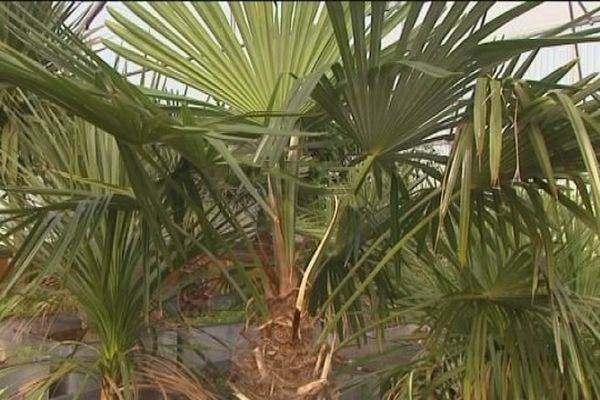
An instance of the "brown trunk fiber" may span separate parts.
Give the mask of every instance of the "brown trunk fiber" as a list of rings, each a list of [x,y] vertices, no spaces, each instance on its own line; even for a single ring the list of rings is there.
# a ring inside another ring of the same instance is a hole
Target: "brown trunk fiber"
[[[295,298],[294,293],[285,298],[271,299],[269,303],[272,319],[260,326],[254,325],[244,336],[247,340],[246,346],[239,348],[233,358],[231,374],[231,381],[244,395],[254,400],[314,400],[321,399],[326,400],[339,398],[328,380],[331,366],[332,352],[323,346],[320,350],[315,347],[315,322],[306,312],[302,312],[297,318],[299,337],[295,338],[292,327],[295,314]]]

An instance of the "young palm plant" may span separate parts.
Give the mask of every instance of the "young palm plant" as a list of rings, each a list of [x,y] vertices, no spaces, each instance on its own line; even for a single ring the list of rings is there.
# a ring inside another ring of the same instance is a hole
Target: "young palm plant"
[[[250,346],[239,353],[236,385],[242,395],[258,398],[316,398],[327,395],[335,336],[347,336],[349,330],[365,331],[367,322],[353,316],[360,312],[392,313],[369,325],[375,328],[398,312],[392,301],[401,289],[405,255],[411,252],[456,251],[459,267],[474,264],[479,240],[489,249],[496,245],[493,235],[469,229],[474,214],[483,226],[491,221],[523,238],[526,255],[541,251],[552,271],[554,249],[540,192],[549,192],[574,215],[597,229],[598,188],[596,152],[597,122],[596,82],[588,79],[567,88],[557,83],[564,69],[542,82],[526,82],[521,78],[541,47],[597,40],[595,30],[563,35],[572,23],[527,39],[491,41],[489,37],[509,22],[534,8],[540,3],[525,2],[488,21],[493,2],[375,3],[126,3],[137,23],[113,10],[109,27],[125,44],[104,41],[107,47],[140,66],[160,72],[213,98],[213,104],[134,87],[73,38],[70,47],[59,44],[39,26],[30,27],[15,19],[14,30],[39,46],[38,50],[65,71],[54,73],[6,45],[0,45],[0,80],[38,93],[114,136],[124,157],[132,186],[146,218],[154,214],[153,240],[162,243],[167,232],[175,243],[183,241],[181,231],[163,209],[140,161],[147,146],[159,143],[169,145],[190,162],[194,174],[211,189],[216,184],[204,170],[213,163],[225,164],[240,185],[260,207],[270,226],[268,262],[254,262],[251,274],[240,264],[231,283],[238,283],[241,297],[249,296],[260,314]],[[579,184],[581,196],[593,195],[583,206],[567,198],[556,181],[560,173],[577,183],[589,174],[590,184]],[[381,206],[375,215],[360,202],[366,183],[372,183]],[[450,137],[454,149],[449,156],[432,154],[427,146]],[[313,247],[296,246],[298,232],[317,232]],[[210,195],[221,210],[228,210],[227,198],[212,189]],[[341,197],[323,214],[310,209],[327,203],[335,194]],[[302,226],[314,215],[326,215],[319,228]],[[314,347],[315,317],[324,319],[321,332]],[[240,240],[252,253],[260,253],[250,236]],[[528,148],[536,154],[525,162],[520,158]],[[315,138],[303,131],[327,132]],[[554,273],[549,273],[550,288],[554,288]],[[314,312],[307,311],[310,296]]]
[[[7,278],[2,287],[3,303],[22,294],[61,296],[71,298],[82,316],[88,331],[85,337],[75,338],[77,351],[65,358],[49,358],[54,370],[50,375],[23,388],[23,392],[33,397],[42,393],[63,376],[76,371],[100,383],[102,399],[132,398],[140,387],[151,386],[174,392],[180,389],[188,393],[192,387],[196,396],[208,399],[212,396],[198,380],[178,370],[178,366],[163,360],[150,358],[142,352],[140,339],[148,333],[150,312],[160,307],[161,295],[160,287],[176,259],[161,259],[160,252],[151,245],[151,234],[131,187],[116,141],[110,136],[82,120],[71,116],[32,95],[26,95],[17,88],[15,94],[5,93],[2,104],[6,109],[17,139],[17,146],[1,147],[0,152],[5,165],[15,165],[8,171],[11,185],[3,185],[3,189],[10,194],[6,207],[0,211],[2,218],[2,241],[14,242],[19,249],[13,258]],[[47,276],[59,278],[61,292],[39,289]],[[148,360],[172,369],[172,379],[168,385]],[[14,104],[26,104],[26,110],[14,108]],[[8,314],[11,310],[7,305],[2,311]]]

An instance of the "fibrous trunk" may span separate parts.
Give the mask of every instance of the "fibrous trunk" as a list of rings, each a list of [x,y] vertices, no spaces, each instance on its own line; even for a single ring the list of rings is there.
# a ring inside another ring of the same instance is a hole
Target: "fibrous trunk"
[[[243,346],[234,354],[231,380],[234,386],[245,396],[251,399],[293,400],[300,399],[314,400],[321,399],[336,399],[337,395],[329,380],[333,350],[327,346],[315,347],[315,322],[306,312],[302,312],[299,319],[299,336],[295,336],[292,330],[295,308],[295,297],[290,295],[285,298],[270,299],[269,303],[272,319],[261,325],[254,325],[243,334],[246,340]]]

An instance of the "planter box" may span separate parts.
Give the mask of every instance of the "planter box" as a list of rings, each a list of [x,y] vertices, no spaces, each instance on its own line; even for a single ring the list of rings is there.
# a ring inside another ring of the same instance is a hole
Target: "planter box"
[[[181,362],[192,370],[204,368],[210,365],[217,367],[220,371],[227,372],[233,351],[243,342],[240,335],[243,328],[242,322],[217,325],[195,326],[179,329],[157,327],[154,333],[143,338],[142,342],[161,356]],[[65,356],[75,351],[74,345],[62,345],[46,337],[52,337],[58,340],[69,338],[81,328],[79,319],[71,315],[62,314],[46,319],[13,319],[0,323],[0,363],[11,360],[29,348],[29,359],[34,359],[35,350],[56,355]],[[78,394],[81,400],[99,400],[98,384],[95,380],[75,371],[57,382],[42,399],[63,400],[74,400]],[[0,377],[0,388],[9,387],[9,396],[15,394],[17,387],[36,377],[42,377],[50,372],[49,363],[38,358],[40,362],[17,368],[6,375]],[[377,398],[377,382],[371,378],[345,390],[341,393],[341,400],[359,400]],[[367,344],[359,347],[355,345],[347,346],[339,351],[345,359],[351,360],[378,352],[374,334],[368,333]],[[386,365],[407,363],[419,348],[414,344],[406,344],[406,350],[391,353],[369,365],[374,369],[380,361]],[[405,325],[384,330],[389,344],[404,346],[403,338],[413,333],[417,326]],[[334,377],[334,381],[342,386],[352,380],[359,380],[362,374],[356,371]],[[162,394],[152,391],[147,391],[140,395],[143,400],[162,399]],[[85,357],[94,356],[93,350],[87,347],[79,347],[76,357]]]
[[[178,360],[191,369],[196,369],[205,367],[210,364],[226,372],[234,348],[238,342],[243,325],[242,323],[204,326],[192,326],[177,330],[169,328],[158,327],[151,333],[143,336],[141,340],[144,346],[155,351],[159,355],[172,360]],[[99,399],[97,382],[90,379],[85,383],[85,375],[78,373],[73,373],[68,375],[56,384],[51,392],[51,400],[73,400],[79,391],[81,400],[92,400]],[[151,390],[147,390],[140,394],[140,399],[147,400],[163,400],[162,394]],[[91,355],[91,349],[83,347],[77,351],[77,356]],[[65,355],[74,350],[72,345],[64,346]],[[84,389],[80,387],[85,384]]]
[[[142,337],[141,341],[144,347],[151,350],[160,356],[174,361],[177,359],[178,347],[178,330],[167,328],[156,328],[149,334]]]
[[[82,327],[80,318],[76,315],[64,313],[60,313],[44,317],[29,317],[11,318],[0,322],[0,339],[18,343],[24,341],[29,342],[33,341],[38,342],[44,340],[64,340],[77,338],[82,332]]]
[[[362,365],[372,371],[373,370],[392,365],[400,365],[408,363],[417,352],[420,347],[414,343],[408,342],[405,339],[415,333],[419,326],[410,324],[384,329],[384,336],[386,340],[387,352],[385,347],[380,357]],[[342,387],[352,380],[356,381],[356,385],[344,389],[341,394],[340,400],[353,400],[374,399],[380,397],[379,393],[378,380],[366,375],[363,380],[360,377],[366,374],[357,371],[335,376],[334,380],[338,385]],[[359,359],[367,356],[374,355],[380,352],[374,331],[367,333],[367,343],[361,346],[354,345],[349,345],[340,350],[339,354],[346,359],[350,361]],[[393,351],[390,351],[390,346],[394,346]]]
[[[210,363],[221,368],[226,367],[229,363],[233,351],[236,347],[240,339],[240,333],[243,328],[243,323],[228,324],[191,327],[179,330],[179,360],[190,369],[200,368],[205,366]]]
[[[74,395],[76,394],[63,395],[55,397],[52,397],[52,400],[100,400],[100,391],[97,389],[83,392],[78,396]],[[142,390],[138,395],[139,400],[164,400],[163,396],[160,392],[149,390]]]
[[[50,370],[49,363],[42,357],[35,354],[46,353],[51,349],[51,343],[43,341],[37,341],[26,338],[18,342],[5,340],[5,339],[0,340],[0,352],[2,356],[2,363],[0,367],[0,389],[6,390],[5,395],[9,398],[15,398],[21,387],[36,379],[41,378],[49,374]],[[47,392],[41,399],[48,399]]]
[[[81,332],[81,322],[77,317],[66,314],[58,314],[45,318],[13,318],[0,322],[0,362],[5,372],[0,375],[0,388],[8,389],[6,393],[9,397],[15,396],[21,386],[37,378],[42,378],[50,373],[50,363],[46,360],[53,355],[63,356],[67,354],[67,349],[51,338],[63,339],[68,338],[76,332]],[[45,393],[42,399],[48,399],[48,393]],[[23,365],[14,365],[23,363]]]
[[[99,386],[97,380],[93,377],[78,372],[74,372],[67,375],[61,379],[50,389],[49,394],[51,399],[60,398],[64,396],[73,396],[80,394],[80,399],[88,399],[83,395],[97,390]]]
[[[78,396],[75,394],[67,394],[61,395],[54,397],[50,398],[53,400],[100,400],[100,395],[99,390],[95,389],[90,391],[83,392]]]
[[[80,372],[71,372],[60,379],[50,387],[49,393],[50,399],[61,398],[65,396],[74,396],[79,395],[81,400],[88,400],[88,394],[99,389],[99,385],[96,377]],[[93,350],[87,347],[79,347],[74,356],[75,358],[90,357],[95,357],[96,355]],[[66,356],[72,354],[75,349],[75,345],[61,345],[62,356]]]
[[[49,365],[42,361],[32,364],[21,366],[9,372],[7,371],[3,371],[0,377],[0,389],[7,390],[3,394],[7,396],[6,398],[16,398],[18,392],[20,387],[35,379],[45,377],[49,372]],[[44,400],[49,398],[47,392],[39,399]]]

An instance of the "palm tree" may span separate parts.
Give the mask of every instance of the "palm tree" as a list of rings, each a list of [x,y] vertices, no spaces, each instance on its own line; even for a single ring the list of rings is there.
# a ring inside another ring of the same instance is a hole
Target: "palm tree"
[[[493,398],[527,397],[538,398],[595,398],[598,392],[598,374],[588,372],[597,370],[598,342],[593,338],[597,329],[594,313],[597,306],[597,234],[563,210],[554,215],[546,215],[547,219],[558,228],[553,235],[556,275],[554,284],[539,248],[514,242],[517,246],[498,246],[495,252],[474,248],[467,265],[461,266],[454,253],[444,251],[437,256],[430,253],[423,257],[411,255],[412,262],[404,275],[410,286],[406,305],[422,312],[431,330],[423,350],[409,365],[391,366],[385,371],[379,371],[385,382],[386,398]],[[553,200],[547,195],[543,202],[552,207]],[[515,236],[509,235],[508,240],[513,241]]]
[[[55,73],[6,44],[0,46],[0,82],[16,85],[44,97],[114,136],[141,210],[165,259],[170,259],[165,236],[181,254],[186,244],[208,250],[165,211],[143,163],[152,162],[151,146],[166,145],[186,159],[190,170],[207,189],[206,198],[227,216],[230,198],[217,191],[215,179],[206,173],[208,166],[225,165],[237,184],[259,206],[270,227],[272,258],[261,264],[255,238],[244,233],[234,218],[228,220],[256,261],[249,266],[238,260],[231,281],[258,313],[250,346],[238,354],[235,387],[246,396],[280,398],[316,398],[330,392],[329,375],[337,338],[345,341],[401,315],[421,315],[401,297],[409,294],[403,271],[416,259],[442,255],[447,261],[435,266],[447,270],[457,269],[467,284],[450,286],[450,292],[472,290],[474,265],[491,275],[477,287],[488,288],[501,274],[491,268],[493,258],[507,256],[496,263],[504,269],[528,272],[534,289],[544,283],[551,306],[540,318],[554,325],[544,336],[555,341],[552,354],[558,361],[557,386],[591,399],[597,389],[576,370],[564,375],[563,345],[572,359],[585,351],[571,344],[575,333],[566,328],[579,312],[559,305],[564,295],[557,270],[556,227],[550,224],[543,196],[550,196],[553,207],[570,212],[595,234],[598,228],[600,193],[597,158],[598,124],[597,80],[592,75],[573,85],[559,84],[572,63],[537,81],[523,79],[539,48],[597,40],[595,30],[563,35],[577,20],[531,38],[491,41],[489,37],[510,21],[540,4],[527,1],[488,21],[494,3],[262,3],[231,3],[224,5],[213,3],[125,3],[138,23],[112,9],[108,26],[124,44],[105,39],[104,44],[122,57],[208,95],[212,101],[175,96],[131,84],[71,35],[62,43],[39,27],[14,17],[13,29],[30,38],[35,49],[62,70]],[[475,332],[470,350],[455,354],[467,354],[468,368],[454,370],[461,378],[464,398],[478,398],[484,363],[474,357],[483,351],[483,316],[465,328]],[[512,358],[509,364],[496,364],[486,383],[507,395],[501,384],[508,365],[524,374],[512,393],[531,393],[525,358]],[[449,155],[432,153],[430,145],[448,140],[453,145]],[[437,340],[447,333],[442,324],[432,330],[430,343],[456,343]],[[200,225],[203,211],[196,199],[185,197]],[[564,182],[575,183],[581,202],[565,194]],[[316,238],[310,247],[297,246],[297,234]],[[440,355],[439,345],[426,347],[431,354]],[[237,259],[230,242],[221,247]],[[319,338],[312,337],[318,322],[322,321]],[[518,324],[519,315],[509,314],[509,323]]]

